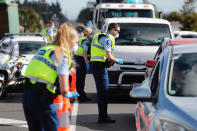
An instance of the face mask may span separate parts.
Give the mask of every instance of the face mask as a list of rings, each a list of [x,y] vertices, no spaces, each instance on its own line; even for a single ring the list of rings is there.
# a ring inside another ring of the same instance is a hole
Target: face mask
[[[114,37],[117,38],[119,37],[119,33]]]
[[[76,52],[78,48],[78,44],[76,44],[72,47],[72,51],[75,52]]]

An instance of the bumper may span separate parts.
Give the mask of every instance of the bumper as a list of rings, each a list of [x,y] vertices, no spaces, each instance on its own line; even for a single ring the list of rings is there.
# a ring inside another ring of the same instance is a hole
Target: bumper
[[[135,71],[137,70],[133,70],[127,71],[129,70],[124,71],[120,70],[122,71],[108,71],[109,79],[109,94],[113,96],[113,95],[115,96],[116,95],[129,97],[129,93],[131,89],[141,84],[144,79],[145,71],[146,70],[141,70]]]
[[[129,70],[125,71],[108,71],[109,79],[109,87],[119,88],[123,87],[121,88],[131,88],[135,86],[137,84],[141,83],[144,79],[145,71],[143,70],[135,71],[137,70],[132,70],[128,71]]]

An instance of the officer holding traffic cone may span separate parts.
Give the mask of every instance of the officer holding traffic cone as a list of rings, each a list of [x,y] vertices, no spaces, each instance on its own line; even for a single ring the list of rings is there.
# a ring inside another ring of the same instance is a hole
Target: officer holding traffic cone
[[[23,98],[23,105],[24,111],[28,126],[30,131],[55,131],[58,129],[59,121],[55,105],[53,104],[53,100],[55,97],[57,92],[56,91],[57,87],[60,87],[59,90],[60,93],[68,98],[75,97],[77,93],[69,92],[69,70],[71,66],[72,59],[71,58],[71,52],[77,44],[78,40],[77,32],[72,26],[72,25],[67,23],[60,25],[57,34],[53,42],[39,49],[28,65],[25,74],[26,79],[25,84],[25,88]]]

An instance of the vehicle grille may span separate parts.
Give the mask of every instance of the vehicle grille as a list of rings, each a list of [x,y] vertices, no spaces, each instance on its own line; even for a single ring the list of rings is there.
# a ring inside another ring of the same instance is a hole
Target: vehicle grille
[[[128,84],[137,83],[141,83],[144,79],[144,75],[124,75],[122,79],[122,84]],[[117,84],[119,79],[120,73],[124,71],[109,71],[108,73],[109,79],[109,83],[112,84]],[[144,70],[137,70],[139,72],[144,72]],[[136,72],[136,70],[131,70],[129,71],[132,72]]]

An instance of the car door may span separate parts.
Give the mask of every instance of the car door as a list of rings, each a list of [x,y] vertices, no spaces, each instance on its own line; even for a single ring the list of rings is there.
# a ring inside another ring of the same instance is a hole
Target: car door
[[[137,105],[137,114],[136,112],[137,120],[137,127],[139,131],[139,129],[142,130],[147,130],[149,126],[150,120],[150,116],[151,118],[152,113],[154,113],[156,109],[155,110],[155,105],[157,102],[157,94],[159,87],[158,89],[159,79],[159,71],[160,61],[158,60],[155,64],[155,66],[154,66],[149,79],[149,83],[148,85],[150,89],[152,98],[152,101],[150,102],[138,102]]]

